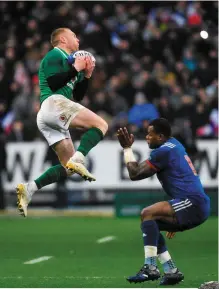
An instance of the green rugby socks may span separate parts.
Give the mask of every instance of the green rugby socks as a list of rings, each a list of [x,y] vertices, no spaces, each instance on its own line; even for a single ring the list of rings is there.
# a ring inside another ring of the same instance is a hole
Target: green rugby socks
[[[52,167],[51,167],[46,171],[38,178],[35,180],[34,181],[36,184],[38,189],[40,189],[45,186],[59,181],[60,180],[66,177],[67,177],[67,173],[65,168],[61,165],[57,165]]]
[[[36,184],[38,189],[40,189],[45,186],[59,181],[67,177],[67,173],[65,168],[61,165],[57,165],[52,167],[51,167],[38,178],[34,181]],[[91,128],[82,136],[80,144],[77,151],[79,152],[84,156],[86,156],[92,148],[96,146],[103,138],[103,134],[101,130],[97,128]]]
[[[96,146],[103,138],[104,136],[101,130],[97,128],[90,128],[87,132],[83,134],[80,144],[77,150],[77,151],[81,152],[84,156],[86,156],[92,148]]]

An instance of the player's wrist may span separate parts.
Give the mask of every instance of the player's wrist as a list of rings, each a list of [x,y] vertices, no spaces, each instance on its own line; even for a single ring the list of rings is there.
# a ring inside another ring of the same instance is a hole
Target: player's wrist
[[[124,156],[124,160],[126,164],[130,162],[136,162],[136,160],[133,152],[131,147],[125,147],[124,149],[123,147]]]

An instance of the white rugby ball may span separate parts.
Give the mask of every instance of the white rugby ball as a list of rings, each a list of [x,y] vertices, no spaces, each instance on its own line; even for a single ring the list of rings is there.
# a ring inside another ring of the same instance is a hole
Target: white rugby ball
[[[84,50],[79,50],[75,52],[74,51],[73,57],[75,58],[79,56],[91,56],[92,61],[95,62],[96,60],[94,56],[89,52]]]

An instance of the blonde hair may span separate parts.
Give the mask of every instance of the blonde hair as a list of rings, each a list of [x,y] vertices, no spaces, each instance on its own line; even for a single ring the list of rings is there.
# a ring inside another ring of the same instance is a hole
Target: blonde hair
[[[66,31],[67,30],[69,30],[69,28],[65,27],[61,28],[59,28],[55,30],[52,32],[50,41],[53,47],[57,46],[59,42],[58,36],[62,33]]]

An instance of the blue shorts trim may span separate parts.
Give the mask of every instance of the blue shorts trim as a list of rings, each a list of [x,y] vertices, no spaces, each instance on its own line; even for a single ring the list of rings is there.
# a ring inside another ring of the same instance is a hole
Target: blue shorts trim
[[[175,212],[180,231],[182,231],[194,228],[194,227],[198,226],[204,222],[208,217],[210,212],[210,207],[206,204],[197,203],[195,200],[189,198],[181,199],[177,198],[179,199],[173,199],[169,201],[170,204]]]
[[[190,201],[192,200],[189,200],[188,198],[184,200],[176,199],[170,200],[170,204],[171,204],[175,212],[181,211],[186,209],[187,208],[191,207],[194,204]]]

